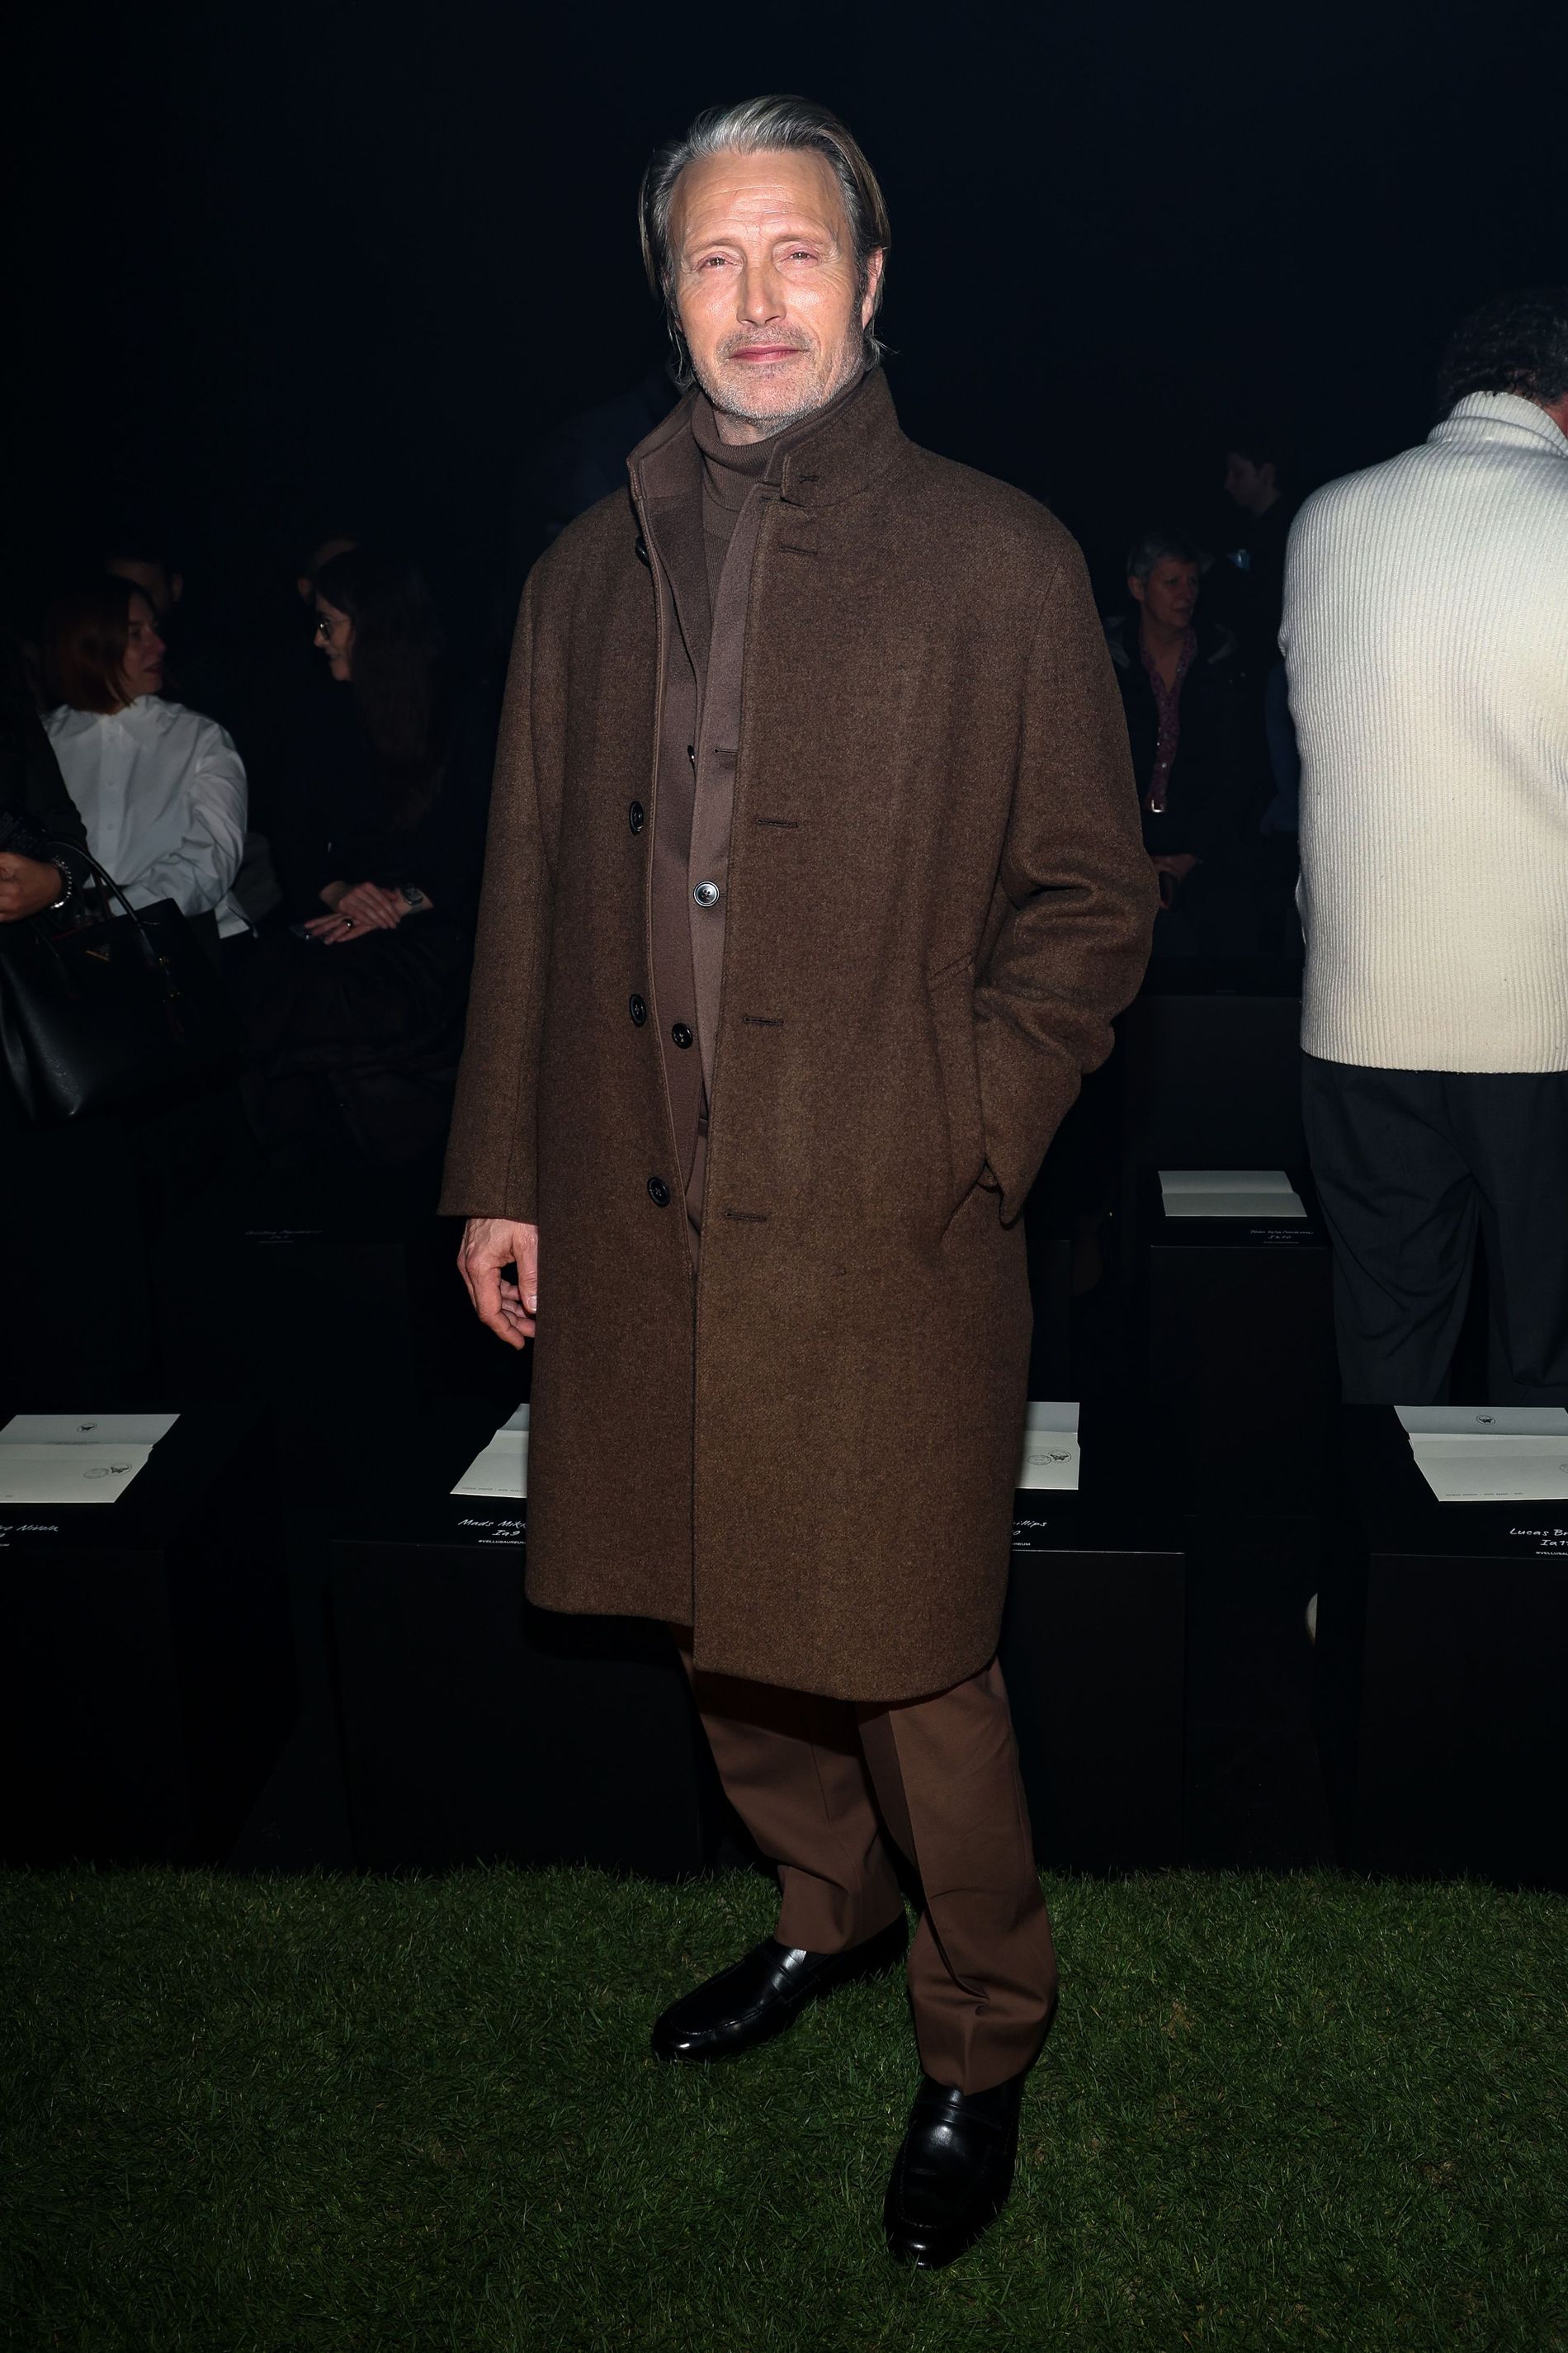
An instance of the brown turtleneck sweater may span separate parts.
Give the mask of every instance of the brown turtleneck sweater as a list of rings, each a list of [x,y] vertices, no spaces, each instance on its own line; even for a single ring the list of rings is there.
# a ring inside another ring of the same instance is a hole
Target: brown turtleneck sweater
[[[683,1171],[694,1258],[700,1231],[706,1174],[706,1141],[722,965],[733,791],[741,723],[742,662],[753,557],[765,508],[776,499],[784,458],[857,395],[862,377],[821,409],[762,442],[732,446],[721,440],[712,406],[700,392],[631,457],[632,482],[660,602],[663,656],[652,855],[652,997]]]

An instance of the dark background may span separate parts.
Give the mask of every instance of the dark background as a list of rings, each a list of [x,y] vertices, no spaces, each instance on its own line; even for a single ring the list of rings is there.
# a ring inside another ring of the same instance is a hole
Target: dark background
[[[883,175],[895,230],[884,324],[901,418],[914,437],[1047,497],[1084,541],[1108,594],[1129,532],[1152,519],[1183,521],[1226,544],[1216,481],[1234,417],[1283,416],[1312,481],[1383,455],[1426,432],[1434,359],[1453,318],[1499,287],[1567,275],[1562,12],[1456,1],[1375,13],[1143,5],[718,12],[344,0],[42,16],[37,1],[12,80],[21,196],[9,278],[20,422],[12,445],[7,604],[22,617],[47,577],[90,548],[106,512],[165,516],[208,616],[287,585],[301,542],[344,523],[410,544],[432,567],[458,636],[487,626],[519,456],[556,418],[628,386],[664,347],[637,259],[632,195],[650,147],[707,101],[801,88],[840,109]]]

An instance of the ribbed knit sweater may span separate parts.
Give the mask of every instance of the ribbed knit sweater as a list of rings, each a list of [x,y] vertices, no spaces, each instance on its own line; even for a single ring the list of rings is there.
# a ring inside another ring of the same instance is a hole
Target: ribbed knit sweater
[[[1466,396],[1421,447],[1321,490],[1303,506],[1289,540],[1281,637],[1301,755],[1301,911],[1307,936],[1303,1047],[1324,1060],[1390,1069],[1540,1072],[1568,1069],[1568,440],[1539,406],[1509,394]]]

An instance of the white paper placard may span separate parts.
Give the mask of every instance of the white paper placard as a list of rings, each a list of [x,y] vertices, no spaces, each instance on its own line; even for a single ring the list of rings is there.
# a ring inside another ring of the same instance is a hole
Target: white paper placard
[[[1161,1170],[1160,1176],[1163,1209],[1166,1217],[1244,1218],[1251,1220],[1305,1221],[1308,1212],[1284,1170]]]
[[[450,1491],[454,1496],[526,1499],[527,1484],[530,1409],[525,1403],[500,1428]]]
[[[1300,1197],[1292,1191],[1282,1194],[1225,1192],[1212,1194],[1184,1193],[1165,1198],[1163,1206],[1167,1218],[1219,1219],[1245,1219],[1254,1222],[1305,1222],[1309,1214]]]
[[[1256,1169],[1175,1169],[1159,1171],[1163,1193],[1167,1197],[1184,1192],[1292,1195],[1293,1188],[1285,1170]]]
[[[0,1428],[0,1445],[61,1445],[139,1446],[149,1449],[169,1432],[179,1418],[175,1413],[126,1413],[79,1416],[55,1414],[20,1413]]]
[[[1079,1404],[1069,1401],[1031,1401],[1027,1404],[1016,1487],[1021,1490],[1077,1491],[1079,1477]]]
[[[1479,1406],[1396,1407],[1399,1421],[1410,1435],[1488,1438],[1501,1436],[1529,1436],[1548,1439],[1568,1434],[1568,1407]]]
[[[0,1444],[0,1504],[102,1504],[114,1503],[145,1465],[153,1451],[151,1445],[99,1445],[83,1442],[29,1445],[14,1442]]]
[[[1473,1436],[1412,1436],[1410,1444],[1417,1466],[1439,1502],[1568,1499],[1568,1432],[1555,1439],[1534,1436],[1489,1436],[1479,1444]]]

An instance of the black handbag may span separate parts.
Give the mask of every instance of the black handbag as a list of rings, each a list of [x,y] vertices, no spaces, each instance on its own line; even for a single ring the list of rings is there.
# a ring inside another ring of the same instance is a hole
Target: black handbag
[[[35,1126],[59,1124],[200,1077],[237,1058],[244,1047],[243,1030],[216,970],[174,902],[165,900],[138,910],[103,869],[89,860],[100,886],[98,913],[82,922],[80,902],[67,906],[68,927],[46,915],[0,928],[0,1061],[23,1113]],[[124,912],[110,912],[110,893]]]

